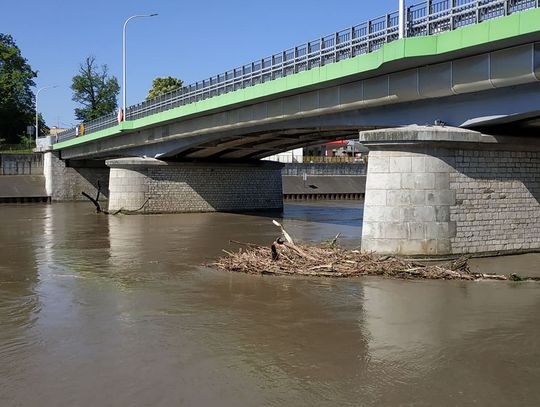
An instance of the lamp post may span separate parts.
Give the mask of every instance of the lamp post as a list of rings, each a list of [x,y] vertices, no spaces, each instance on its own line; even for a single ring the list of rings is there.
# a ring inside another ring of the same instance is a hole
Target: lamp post
[[[157,12],[152,14],[140,15],[134,15],[126,19],[123,26],[122,47],[122,99],[123,97],[122,104],[122,121],[126,121],[126,28],[129,21],[136,18],[149,17],[158,16]]]
[[[35,128],[36,132],[35,136],[36,148],[38,143],[39,129],[39,122],[38,118],[39,114],[38,107],[38,97],[41,91],[48,89],[55,88],[59,87],[57,86],[59,85],[55,85],[51,86],[48,86],[40,88],[37,90],[35,98]]]

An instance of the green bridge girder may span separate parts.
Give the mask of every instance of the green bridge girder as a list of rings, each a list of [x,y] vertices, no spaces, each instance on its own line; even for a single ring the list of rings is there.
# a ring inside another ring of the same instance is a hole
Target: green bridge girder
[[[381,68],[390,63],[396,64],[420,58],[423,65],[428,57],[434,59],[454,56],[459,58],[465,52],[472,55],[475,51],[484,52],[519,44],[531,40],[537,40],[540,33],[540,9],[536,8],[436,35],[407,38],[388,43],[376,51],[271,81],[172,109],[136,120],[123,122],[119,125],[52,145],[54,150],[60,150],[105,138],[117,136],[146,128],[195,116],[202,116],[218,110],[225,110],[229,107],[245,105],[258,101],[330,86],[335,83],[343,83],[361,76],[376,76],[383,73]]]

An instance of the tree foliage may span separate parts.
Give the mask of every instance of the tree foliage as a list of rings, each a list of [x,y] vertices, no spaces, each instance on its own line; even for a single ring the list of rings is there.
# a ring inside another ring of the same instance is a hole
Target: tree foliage
[[[167,77],[158,77],[154,79],[152,83],[152,87],[149,91],[146,100],[149,100],[157,97],[177,90],[181,88],[183,84],[182,80],[169,76]]]
[[[6,143],[19,143],[21,138],[26,131],[26,127],[33,124],[34,110],[34,99],[31,87],[35,86],[34,79],[38,73],[32,70],[27,60],[23,57],[12,36],[0,33],[0,138],[5,140]]]
[[[73,77],[71,88],[74,93],[72,99],[83,106],[75,109],[75,115],[77,119],[86,122],[114,112],[117,107],[117,97],[120,89],[117,79],[113,76],[109,76],[107,65],[97,66],[94,56],[88,56],[80,66],[78,75]]]
[[[38,114],[39,133],[39,137],[43,137],[49,135],[50,131],[50,129],[46,124],[44,119],[41,113]],[[34,127],[35,125],[35,117],[34,119]]]

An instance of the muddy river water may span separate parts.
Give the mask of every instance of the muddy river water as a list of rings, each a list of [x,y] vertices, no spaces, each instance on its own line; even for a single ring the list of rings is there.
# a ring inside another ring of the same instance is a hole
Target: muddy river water
[[[284,226],[296,239],[316,241],[333,238],[340,231],[343,244],[357,247],[361,230],[361,202],[288,204],[282,214],[201,214],[109,217],[95,214],[89,203],[42,205],[0,205],[0,406],[494,406],[540,406],[540,283],[405,281],[370,278],[343,281],[237,275],[213,271],[200,265],[218,257],[231,239],[267,244],[279,234],[271,219],[283,219]],[[534,273],[540,269],[540,255],[478,260],[472,266],[488,271]]]

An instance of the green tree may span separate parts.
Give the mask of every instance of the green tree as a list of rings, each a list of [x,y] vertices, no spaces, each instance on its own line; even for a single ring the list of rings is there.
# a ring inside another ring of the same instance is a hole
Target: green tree
[[[146,100],[149,100],[157,97],[177,90],[181,88],[183,84],[182,80],[169,76],[167,77],[158,77],[154,79],[152,83],[152,87],[149,91]]]
[[[77,119],[86,122],[114,112],[117,107],[117,98],[119,91],[119,84],[115,76],[109,76],[107,65],[97,66],[94,56],[89,56],[80,65],[79,74],[73,77],[71,88],[74,92],[72,100],[79,103],[84,107],[75,109],[75,115]]]
[[[0,138],[5,139],[5,143],[19,143],[26,130],[26,126],[33,124],[34,104],[34,99],[31,87],[36,85],[33,79],[37,77],[37,72],[32,70],[26,59],[23,57],[12,36],[0,33]]]
[[[41,113],[38,114],[39,130],[39,137],[43,137],[49,135],[50,131],[50,129],[46,124],[44,118],[43,118]],[[35,117],[33,125],[35,126]]]

